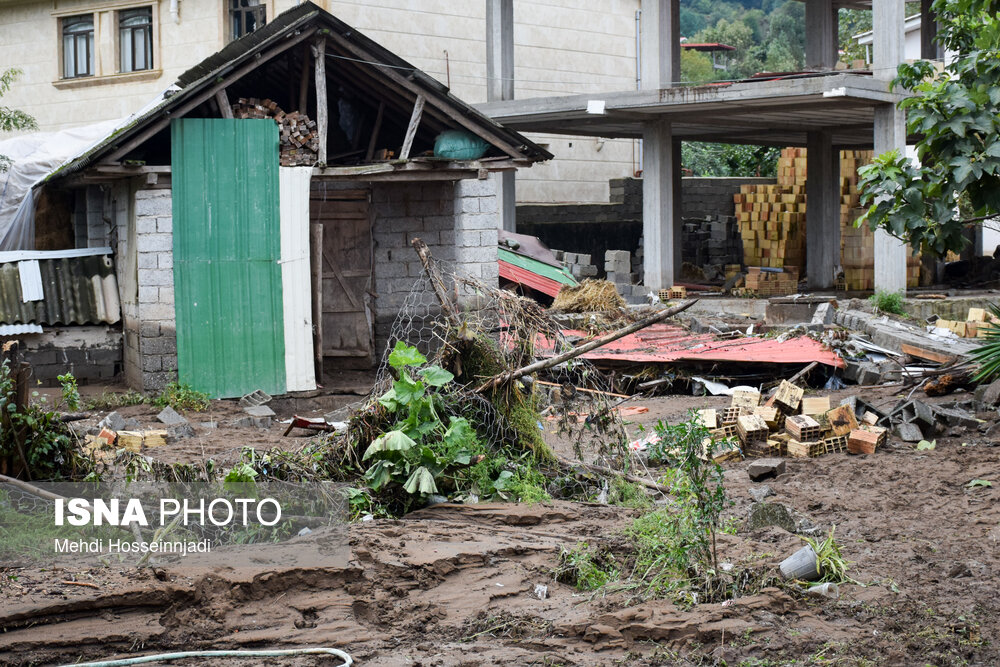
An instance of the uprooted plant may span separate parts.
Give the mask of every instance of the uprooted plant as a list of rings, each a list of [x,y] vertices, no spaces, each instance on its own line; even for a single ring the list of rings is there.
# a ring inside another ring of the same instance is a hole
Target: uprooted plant
[[[712,458],[716,444],[695,416],[688,420],[674,425],[658,424],[655,430],[659,438],[651,450],[651,458],[670,466],[659,482],[670,489],[666,505],[636,518],[624,532],[626,556],[615,558],[604,548],[581,544],[563,553],[557,578],[585,590],[603,588],[609,592],[620,590],[630,591],[641,597],[667,597],[683,603],[711,601],[746,593],[762,586],[768,579],[763,569],[735,565],[724,569],[719,564],[717,535],[722,529],[722,513],[730,504],[723,483],[723,470]]]

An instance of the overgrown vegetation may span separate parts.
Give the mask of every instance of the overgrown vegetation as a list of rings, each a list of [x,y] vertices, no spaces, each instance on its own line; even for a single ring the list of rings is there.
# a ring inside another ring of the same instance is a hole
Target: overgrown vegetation
[[[903,293],[897,292],[891,292],[879,290],[869,297],[869,303],[877,313],[886,313],[900,315],[906,315]]]
[[[687,604],[724,598],[761,583],[766,575],[753,569],[720,568],[717,546],[717,535],[723,528],[721,519],[723,511],[731,504],[725,493],[722,467],[712,461],[714,445],[705,428],[693,415],[689,420],[674,425],[658,424],[656,430],[660,440],[649,445],[650,460],[667,465],[667,470],[659,482],[671,490],[666,505],[637,517],[622,534],[626,547],[616,556],[606,547],[594,547],[584,541],[562,553],[561,564],[556,573],[557,579],[574,585],[581,590],[628,590],[640,597],[666,597]]]
[[[867,209],[863,221],[911,244],[922,252],[942,256],[948,251],[961,252],[968,242],[965,229],[1000,213],[1000,19],[995,2],[984,0],[935,0],[932,10],[938,22],[937,42],[956,56],[946,58],[943,69],[926,59],[899,65],[893,87],[917,93],[898,103],[905,110],[908,133],[919,136],[916,162],[893,150],[876,157],[872,164],[859,170],[861,202]],[[960,195],[967,197],[968,207],[964,215],[957,206]]]
[[[112,410],[121,407],[144,404],[149,402],[149,398],[144,394],[133,389],[129,389],[124,392],[103,391],[101,395],[87,399],[84,403],[85,410]]]
[[[203,411],[208,407],[210,401],[208,393],[195,390],[188,384],[174,381],[167,385],[161,393],[152,399],[152,404],[162,409],[168,405],[176,410]]]
[[[36,391],[31,397],[23,388],[20,393],[8,360],[4,359],[0,365],[0,457],[11,461],[16,469],[26,471],[31,479],[57,479],[70,474],[78,468],[78,456],[67,429],[61,421],[55,408],[50,409],[44,396],[39,398]],[[61,376],[63,396],[78,401],[75,378],[70,374]],[[31,401],[32,397],[40,400]]]

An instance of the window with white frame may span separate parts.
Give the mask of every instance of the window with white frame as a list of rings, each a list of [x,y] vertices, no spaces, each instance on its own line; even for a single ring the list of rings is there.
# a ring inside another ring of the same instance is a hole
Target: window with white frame
[[[89,14],[64,17],[61,22],[62,34],[63,78],[74,78],[94,75],[94,14]]]
[[[119,71],[125,73],[153,69],[153,24],[152,7],[141,7],[118,11],[119,45]]]
[[[227,0],[229,4],[230,33],[229,37],[231,41],[236,40],[259,29],[266,24],[266,8],[264,0]]]

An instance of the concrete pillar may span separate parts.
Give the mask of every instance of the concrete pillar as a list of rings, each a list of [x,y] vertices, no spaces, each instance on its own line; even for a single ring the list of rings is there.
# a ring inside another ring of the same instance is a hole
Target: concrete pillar
[[[888,86],[904,56],[904,40],[905,0],[881,0],[873,3],[873,74],[875,78],[885,81]],[[875,289],[890,292],[906,292],[906,258],[908,254],[908,246],[881,229],[875,231],[874,249]],[[874,122],[874,152],[880,154],[894,149],[904,154],[906,146],[905,113],[894,105],[887,104],[876,107]]]
[[[487,101],[514,100],[514,77],[513,0],[486,0],[487,83]],[[505,171],[496,175],[500,225],[503,230],[516,232],[516,184],[514,171]]]
[[[806,32],[805,41],[806,69],[833,69],[836,65],[838,58],[838,11],[834,6],[832,0],[805,0],[805,22]]]
[[[642,0],[641,4],[640,69],[642,90],[651,90],[667,88],[680,80],[680,0]]]
[[[806,256],[808,280],[809,287],[815,289],[829,289],[833,287],[836,267],[841,265],[840,222],[840,175],[839,152],[833,149],[831,132],[827,131],[808,132],[807,139],[807,169]]]
[[[681,142],[673,139],[669,123],[664,120],[648,123],[643,132],[643,223],[644,245],[644,283],[647,288],[657,290],[672,286],[681,265],[681,179],[680,166]],[[646,90],[657,90],[670,87],[680,80],[680,0],[642,0],[640,47],[641,89]]]
[[[645,125],[643,135],[643,204],[644,266],[644,285],[651,290],[665,289],[673,285],[676,272],[679,268],[680,243],[679,236],[681,225],[675,211],[675,173],[676,169],[674,144],[670,124],[666,120],[651,121]]]

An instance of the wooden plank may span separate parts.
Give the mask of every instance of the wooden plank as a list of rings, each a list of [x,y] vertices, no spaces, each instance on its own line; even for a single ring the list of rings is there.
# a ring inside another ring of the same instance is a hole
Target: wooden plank
[[[913,345],[902,343],[901,348],[903,353],[914,357],[942,364],[952,363],[956,360],[955,356],[941,353]]]
[[[315,45],[315,86],[317,102],[317,132],[319,140],[319,147],[317,159],[320,165],[325,165],[327,161],[328,113],[327,84],[325,62],[326,38],[320,38]]]
[[[420,122],[426,100],[422,95],[418,95],[416,99],[400,153],[400,159],[404,160],[408,159],[416,132]]]
[[[230,103],[226,89],[222,88],[216,93],[215,98],[218,105],[222,118],[227,119],[233,119],[232,107]]]
[[[375,149],[378,136],[381,128],[385,106],[384,100],[380,101],[372,133],[366,152],[364,162],[371,162]]]
[[[312,305],[313,335],[314,361],[317,383],[321,385],[323,374],[323,328],[322,323],[323,301],[322,278],[323,224],[314,222],[310,224],[310,242]]]

